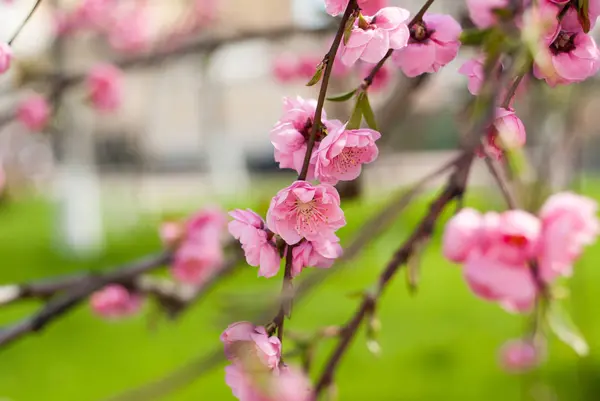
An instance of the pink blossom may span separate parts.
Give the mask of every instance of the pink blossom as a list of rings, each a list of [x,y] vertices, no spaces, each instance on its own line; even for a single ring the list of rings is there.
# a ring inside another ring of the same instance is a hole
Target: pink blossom
[[[256,366],[256,363],[270,370],[277,370],[278,368],[281,356],[281,344],[279,339],[275,336],[269,336],[263,326],[255,326],[249,322],[238,322],[229,326],[221,335],[220,339],[224,345],[225,354],[230,361],[235,362],[241,362],[244,367],[252,366]]]
[[[286,366],[282,366],[279,374],[274,374],[262,371],[249,371],[239,364],[233,364],[225,367],[225,382],[231,388],[233,395],[241,401],[308,401],[312,400],[312,394],[311,383],[305,375],[296,369],[291,369]]]
[[[16,113],[17,119],[27,128],[31,131],[41,131],[46,125],[50,117],[50,107],[44,97],[38,94],[34,94],[21,101],[17,108]]]
[[[247,263],[251,266],[260,266],[258,275],[269,278],[275,276],[279,271],[281,259],[274,240],[272,232],[268,231],[262,218],[250,209],[244,210],[238,209],[228,213],[235,219],[229,223],[229,233],[240,242],[245,253]]]
[[[194,238],[201,239],[213,239],[220,240],[224,233],[227,222],[227,216],[219,207],[206,207],[188,218],[185,223],[185,234],[188,239]]]
[[[109,112],[117,110],[121,106],[122,100],[123,82],[123,72],[114,66],[107,64],[99,64],[91,69],[87,77],[87,86],[91,102],[96,109],[103,112]]]
[[[479,28],[489,28],[497,23],[497,17],[492,10],[497,9],[506,8],[509,4],[509,0],[466,0],[468,10],[471,21]]]
[[[391,81],[393,77],[392,71],[388,65],[384,64],[377,72],[373,78],[372,82],[369,88],[370,91],[378,91],[383,89],[387,87]],[[375,67],[375,64],[361,63],[361,75],[364,77],[368,76],[373,68]]]
[[[468,258],[464,270],[464,277],[474,294],[483,299],[499,303],[507,309],[518,312],[524,312],[530,310],[534,304],[536,298],[537,288],[530,270],[526,262],[515,264],[504,261],[498,253],[501,248],[493,248],[485,252],[481,251],[472,252]]]
[[[292,81],[297,78],[297,63],[292,54],[281,54],[273,60],[272,68],[272,72],[277,81],[283,83],[288,83]]]
[[[359,7],[368,15],[372,15],[387,5],[388,1],[386,0],[358,0],[357,2]],[[342,14],[346,9],[350,0],[325,0],[325,4],[326,10],[330,15],[335,16]]]
[[[270,230],[280,235],[288,245],[294,245],[304,238],[309,241],[321,241],[325,240],[336,241],[335,231],[346,224],[343,211],[340,207],[340,198],[338,192],[332,185],[322,184],[314,186],[305,181],[295,181],[292,185],[280,191],[271,201],[267,216],[267,223]]]
[[[72,21],[80,27],[87,27],[93,29],[103,29],[108,26],[111,26],[115,8],[114,0],[83,0],[73,12]]]
[[[131,10],[126,12],[118,17],[109,31],[109,42],[113,49],[122,52],[134,53],[144,51],[149,47],[150,41],[150,27],[148,23],[148,13],[145,7],[136,7]]]
[[[310,80],[314,75],[316,71],[318,65],[321,63],[322,59],[320,56],[307,54],[305,55],[301,55],[298,60],[296,75],[302,79]]]
[[[495,253],[497,258],[508,263],[515,264],[525,263],[529,260],[535,257],[536,252],[541,233],[541,222],[537,217],[527,212],[520,210],[509,210],[500,214],[498,218],[493,220],[492,225],[489,218],[485,220],[486,240],[490,246],[489,253],[491,254]]]
[[[182,239],[184,232],[182,225],[178,222],[174,221],[164,221],[160,226],[159,231],[159,235],[163,244],[164,245],[170,247],[174,246]]]
[[[270,133],[270,139],[275,149],[274,154],[275,161],[279,163],[280,168],[290,168],[295,170],[299,173],[301,172],[307,148],[307,142],[311,132],[317,101],[312,99],[306,100],[298,96],[296,99],[290,98],[284,98],[284,112],[282,116]],[[324,128],[317,131],[317,135],[313,153],[318,147],[326,131],[331,131],[342,123],[335,120],[328,121],[324,110],[321,118]],[[307,179],[314,179],[314,163],[311,158]]]
[[[548,281],[559,275],[570,276],[572,272],[572,264],[580,255],[584,246],[593,244],[600,231],[600,223],[597,216],[597,202],[592,199],[568,192],[553,194],[542,207],[539,214],[542,221],[542,236],[539,255],[540,269],[544,278]]]
[[[400,49],[407,46],[410,33],[406,23],[410,13],[406,10],[398,7],[385,7],[372,16],[365,16],[357,19],[347,44],[341,46],[341,59],[344,64],[350,66],[360,59],[368,63],[377,63],[383,58],[389,49]]]
[[[500,364],[507,372],[520,373],[528,371],[538,366],[540,359],[540,352],[531,341],[517,339],[505,343],[500,350]]]
[[[571,32],[578,32],[582,31],[582,27],[578,17],[577,8],[577,2],[571,2],[568,0],[540,0],[540,6],[549,8],[554,11],[554,15],[558,15],[568,3],[570,3],[566,12],[564,12],[560,24],[563,30]],[[596,0],[590,0],[588,6],[588,14],[590,22],[590,29],[593,29],[597,19],[600,14],[600,1]]]
[[[450,15],[438,14],[425,14],[422,21],[415,23],[410,29],[410,38],[407,46],[394,52],[393,59],[397,65],[401,68],[405,75],[409,77],[414,77],[424,73],[431,73],[436,72],[455,58],[458,53],[460,45],[459,37],[462,31],[461,27],[455,19]]]
[[[464,208],[449,220],[445,227],[442,242],[442,251],[445,257],[449,260],[456,263],[464,263],[470,254],[480,246],[482,233],[483,219],[482,215],[476,210],[469,208]]]
[[[539,63],[535,63],[533,71],[535,76],[540,79],[545,79],[549,86],[554,86],[558,84],[566,84],[583,81],[596,73],[600,67],[600,53],[594,40],[592,37],[581,32],[573,32],[561,31],[556,37],[549,47],[549,52],[550,62],[543,69]]]
[[[526,142],[526,131],[523,123],[516,115],[513,109],[499,108],[496,108],[496,117],[485,138],[484,143],[487,152],[493,157],[497,159],[502,159],[505,150],[523,147]]]
[[[90,304],[94,312],[99,315],[106,318],[119,318],[133,315],[139,311],[142,305],[142,296],[131,292],[123,286],[119,284],[110,284],[100,290],[93,293],[90,298]]]
[[[303,241],[298,245],[292,249],[293,258],[292,267],[292,276],[296,277],[305,267],[327,268],[331,267],[336,259],[342,255],[342,248],[338,242],[335,242],[326,240],[317,242]]]
[[[13,52],[11,46],[6,43],[0,42],[0,74],[2,74],[6,72],[10,67],[13,56]]]
[[[362,169],[362,165],[373,162],[378,157],[378,149],[375,143],[381,136],[379,132],[369,129],[346,130],[346,125],[343,125],[328,134],[321,142],[318,149],[313,155],[315,167],[315,176],[323,183],[336,184],[339,180],[346,181],[350,181],[356,179],[360,174]]]
[[[484,68],[484,64],[485,60],[483,56],[478,56],[467,61],[460,67],[458,71],[459,73],[468,77],[468,88],[469,92],[473,95],[478,95],[481,89],[485,77]]]

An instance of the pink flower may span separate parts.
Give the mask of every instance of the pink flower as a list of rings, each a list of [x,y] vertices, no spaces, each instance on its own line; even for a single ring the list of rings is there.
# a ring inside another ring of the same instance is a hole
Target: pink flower
[[[167,221],[162,223],[159,229],[159,235],[164,246],[172,247],[176,245],[182,238],[184,233],[183,228],[179,222],[171,221]]]
[[[297,66],[297,70],[296,72],[298,77],[302,79],[310,80],[314,75],[316,71],[317,66],[321,63],[322,59],[320,56],[314,55],[301,55],[298,60]]]
[[[501,365],[507,372],[520,373],[528,371],[538,366],[540,362],[540,353],[534,344],[530,341],[518,339],[505,343],[500,350],[500,361]]]
[[[521,120],[516,115],[514,109],[496,108],[496,117],[485,138],[484,145],[488,153],[497,159],[501,159],[505,150],[517,148],[524,146],[526,142],[526,130]]]
[[[334,185],[339,181],[350,181],[355,179],[360,175],[362,168],[362,164],[367,164],[372,162],[378,157],[378,149],[375,143],[381,136],[379,132],[369,129],[346,130],[346,125],[343,125],[328,134],[321,142],[318,149],[313,155],[315,167],[315,176],[322,182]]]
[[[220,240],[224,233],[227,222],[227,216],[222,210],[216,207],[207,207],[190,216],[185,223],[186,238],[191,239],[189,238],[213,239]]]
[[[387,4],[387,0],[357,0],[358,5],[366,14],[371,15],[377,12]],[[330,15],[335,16],[342,14],[346,9],[350,0],[325,0],[325,4],[326,10]]]
[[[281,356],[281,344],[279,340],[276,336],[269,337],[263,326],[255,326],[249,322],[238,322],[231,325],[221,334],[220,339],[223,342],[225,354],[230,361],[235,362],[241,362],[244,367],[260,365],[271,370],[277,370],[278,368]]]
[[[147,50],[150,43],[150,27],[148,23],[148,19],[147,10],[143,7],[137,7],[125,13],[118,18],[112,26],[108,33],[109,42],[113,49],[122,52],[135,53]]]
[[[469,92],[473,95],[478,95],[482,86],[485,77],[484,70],[484,62],[485,60],[483,56],[479,56],[465,62],[458,71],[459,73],[468,77],[468,88]]]
[[[476,210],[469,208],[464,208],[449,220],[445,228],[442,241],[442,251],[445,257],[449,260],[456,263],[464,263],[470,254],[480,246],[482,233],[483,219],[482,215]]]
[[[275,161],[279,163],[280,168],[290,168],[295,170],[300,174],[307,149],[307,144],[311,131],[317,102],[314,100],[307,100],[297,97],[296,99],[288,98],[284,98],[284,112],[282,116],[270,133],[270,139],[275,149],[274,154]],[[323,111],[322,120],[324,127],[327,131],[331,131],[342,123],[336,120],[328,121],[324,110]],[[317,137],[313,152],[317,149],[325,133],[323,129],[317,131]],[[307,179],[314,179],[314,162],[311,162]]]
[[[137,313],[140,309],[142,305],[142,296],[132,293],[123,286],[119,284],[110,284],[100,290],[93,293],[90,298],[90,305],[95,313],[105,318],[118,318],[130,316]]]
[[[340,207],[340,198],[338,192],[332,185],[322,184],[314,186],[305,181],[296,181],[290,186],[278,192],[271,202],[267,215],[267,223],[270,230],[280,235],[288,245],[294,245],[304,238],[309,241],[321,241],[325,240],[336,241],[335,231],[346,224],[343,211]]]
[[[554,86],[560,84],[566,84],[583,81],[596,73],[600,67],[600,53],[593,38],[581,32],[574,32],[561,31],[550,45],[549,49],[550,63],[545,68],[541,68],[538,64],[534,64],[534,74],[537,78],[546,80],[549,86]]]
[[[245,253],[247,263],[251,266],[260,266],[258,275],[269,278],[274,276],[278,273],[280,266],[280,256],[273,238],[273,233],[267,230],[263,219],[257,214],[250,209],[244,210],[238,209],[228,213],[235,219],[229,223],[229,231],[233,237],[239,240]]]
[[[17,108],[16,115],[18,120],[27,128],[31,131],[40,131],[45,127],[50,117],[50,107],[44,97],[40,95],[34,94],[23,100]]]
[[[481,251],[472,252],[468,258],[464,270],[465,279],[474,294],[483,299],[499,303],[507,309],[518,312],[524,312],[530,310],[535,302],[537,289],[531,272],[526,262],[515,264],[504,261],[499,254],[500,248],[493,248],[485,252]]]
[[[520,210],[509,210],[500,214],[498,219],[486,219],[484,224],[486,229],[485,238],[490,247],[489,251],[496,254],[498,259],[513,264],[518,264],[525,263],[529,260],[535,257],[539,239],[541,234],[541,222],[537,217],[527,212]]]
[[[579,32],[583,29],[579,20],[577,10],[577,2],[571,2],[568,0],[541,0],[541,6],[550,8],[554,11],[555,15],[559,14],[567,3],[570,3],[560,22],[560,24],[564,30],[571,32]],[[593,29],[597,19],[600,14],[600,1],[596,0],[590,0],[588,6],[588,14],[590,22],[590,29]]]
[[[543,225],[539,259],[540,269],[544,278],[549,281],[558,276],[570,276],[572,272],[572,264],[580,255],[584,246],[593,244],[600,231],[600,223],[597,216],[597,201],[569,192],[553,194],[544,204],[539,213]]]
[[[385,7],[372,16],[365,16],[357,19],[356,24],[346,45],[342,44],[341,59],[344,64],[351,66],[359,59],[369,63],[377,63],[383,58],[389,49],[400,49],[407,46],[410,33],[405,21],[409,18],[409,11],[398,7]]]
[[[336,259],[342,255],[342,248],[338,242],[325,240],[323,241],[314,242],[308,241],[303,241],[298,245],[292,249],[293,258],[292,267],[292,276],[296,277],[305,267],[327,268],[331,267]]]
[[[2,74],[6,72],[10,67],[12,58],[13,58],[13,52],[11,46],[6,43],[0,43],[0,74]]]
[[[395,52],[393,56],[393,60],[402,70],[407,77],[414,77],[424,73],[431,73],[436,72],[455,58],[458,53],[460,45],[459,37],[462,31],[461,27],[455,19],[449,15],[437,14],[425,14],[422,21],[415,23],[410,29],[410,38],[407,46]]]
[[[291,369],[286,366],[282,366],[279,374],[271,374],[267,372],[259,371],[249,371],[239,364],[233,364],[225,367],[225,382],[231,388],[233,395],[241,401],[308,401],[312,400],[312,393],[311,384],[307,377],[299,371],[295,369]]]
[[[109,112],[117,110],[121,105],[122,101],[123,79],[123,73],[115,66],[107,64],[99,64],[92,68],[87,77],[87,86],[91,102],[96,109],[103,112]]]
[[[497,17],[492,10],[497,9],[506,8],[509,4],[509,0],[466,0],[470,18],[475,25],[480,28],[489,28],[497,23]]]
[[[292,54],[282,54],[273,60],[272,68],[272,72],[277,81],[283,83],[288,83],[292,81],[297,78],[297,63]]]
[[[387,64],[384,64],[377,72],[374,77],[372,83],[369,87],[370,91],[378,91],[383,89],[388,86],[391,81],[393,77],[392,72]],[[375,66],[375,64],[361,63],[361,76],[365,77],[369,75],[371,71]]]

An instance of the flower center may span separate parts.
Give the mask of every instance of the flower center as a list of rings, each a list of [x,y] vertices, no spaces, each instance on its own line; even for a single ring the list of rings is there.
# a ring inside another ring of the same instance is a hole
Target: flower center
[[[503,237],[503,241],[508,245],[510,245],[519,248],[523,248],[528,244],[528,240],[525,236],[521,235],[506,235]]]
[[[333,165],[335,169],[339,172],[346,172],[353,169],[360,164],[361,158],[364,152],[364,148],[350,147],[344,149],[341,153],[332,160]]]
[[[307,141],[309,140],[310,136],[313,126],[313,122],[311,118],[308,118],[305,123],[302,129],[299,131]],[[321,141],[326,135],[326,131],[325,127],[321,124],[321,128],[317,130],[316,137],[316,141],[317,143]]]
[[[299,232],[309,232],[313,233],[317,231],[319,223],[323,221],[327,221],[327,217],[322,213],[316,200],[312,200],[308,202],[303,202],[298,199],[296,202],[296,230]]]
[[[411,39],[415,42],[422,42],[426,40],[430,37],[433,32],[428,30],[426,25],[423,21],[419,21],[411,26],[410,31],[410,35]]]
[[[361,14],[359,14],[358,21],[358,27],[363,30],[373,30],[377,28],[375,24],[376,20],[376,17],[373,17],[370,22]]]
[[[554,54],[561,53],[566,53],[571,51],[575,49],[574,41],[576,34],[569,33],[564,31],[561,31],[550,47],[550,49]]]

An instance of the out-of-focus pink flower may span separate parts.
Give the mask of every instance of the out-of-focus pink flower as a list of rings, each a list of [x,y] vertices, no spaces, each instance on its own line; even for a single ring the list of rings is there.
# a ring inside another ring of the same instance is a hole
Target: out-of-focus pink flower
[[[341,59],[344,64],[350,66],[360,59],[368,63],[377,63],[383,58],[389,49],[400,49],[407,46],[410,33],[406,23],[410,15],[408,10],[397,7],[385,7],[372,16],[366,16],[358,18],[353,29],[350,37],[346,45],[342,44]]]
[[[91,29],[103,30],[112,25],[112,21],[115,15],[115,4],[114,0],[82,0],[74,11],[71,20],[79,27],[85,27]]]
[[[313,155],[315,162],[315,176],[323,183],[335,184],[339,181],[350,181],[356,179],[360,174],[362,169],[362,165],[373,162],[378,157],[378,149],[375,143],[381,136],[379,132],[369,129],[346,130],[346,125],[343,125],[328,134],[321,142],[318,149]]]
[[[319,242],[325,240],[336,241],[335,231],[346,224],[343,211],[340,207],[340,198],[338,192],[332,185],[322,184],[314,186],[305,181],[295,181],[292,185],[280,191],[271,201],[267,216],[267,223],[270,230],[280,235],[288,245],[294,245],[304,238],[309,241]]]
[[[449,220],[445,227],[442,243],[442,251],[445,257],[449,260],[456,263],[464,263],[471,252],[477,250],[481,244],[483,219],[481,214],[476,210],[469,208],[464,208]]]
[[[263,326],[255,326],[249,322],[238,322],[231,325],[221,334],[220,339],[223,343],[226,357],[231,361],[235,363],[241,363],[245,368],[249,367],[262,366],[271,370],[277,371],[281,356],[281,341],[275,336],[269,337]]]
[[[34,94],[24,99],[17,108],[16,115],[18,120],[27,128],[31,131],[41,131],[46,125],[50,116],[50,107],[44,97],[38,94]]]
[[[200,25],[205,25],[214,22],[217,18],[219,10],[219,0],[195,0],[194,5],[194,10]]]
[[[582,31],[582,27],[578,17],[577,8],[577,2],[571,2],[568,0],[540,0],[540,7],[546,7],[553,10],[555,16],[562,12],[564,14],[561,19],[560,22],[562,29],[570,32],[578,32]],[[588,4],[588,14],[590,22],[590,29],[594,28],[597,19],[600,14],[600,1],[596,0],[590,0]],[[562,11],[567,4],[570,3],[566,11]]]
[[[317,101],[312,99],[308,100],[298,97],[296,98],[284,98],[283,114],[270,133],[270,139],[275,149],[274,154],[275,161],[279,163],[280,168],[290,168],[295,170],[300,174],[307,149],[307,143],[311,132]],[[342,123],[335,120],[327,120],[325,111],[323,111],[322,122],[327,131],[331,131]],[[323,129],[317,131],[317,135],[313,153],[318,147],[324,135]],[[310,163],[307,179],[314,179],[314,162]]]
[[[266,230],[265,224],[262,218],[250,209],[244,210],[238,209],[228,213],[235,219],[229,223],[229,233],[240,242],[245,253],[246,259],[250,266],[260,266],[258,275],[269,278],[275,276],[279,271],[281,259],[273,238],[273,233]]]
[[[164,246],[172,247],[179,243],[183,236],[184,232],[182,225],[178,222],[174,221],[164,221],[160,226],[159,231],[159,235]]]
[[[140,295],[132,293],[123,286],[118,284],[111,284],[92,294],[90,298],[90,305],[95,313],[105,318],[119,318],[134,315],[141,309],[143,299]]]
[[[13,56],[13,52],[11,46],[6,43],[0,42],[0,74],[5,73],[10,67]]]
[[[538,243],[541,233],[541,222],[537,217],[527,212],[520,210],[509,210],[499,214],[499,219],[495,220],[493,229],[487,225],[486,239],[491,246],[492,250],[491,252],[497,254],[497,257],[503,261],[513,264],[522,264],[533,258],[537,249]]]
[[[527,263],[514,264],[503,261],[498,252],[500,248],[492,248],[486,252],[478,251],[470,253],[464,268],[464,276],[469,286],[475,295],[487,300],[500,303],[506,309],[517,312],[524,312],[530,310],[535,303],[537,288],[531,272]]]
[[[312,387],[310,382],[304,374],[296,369],[292,369],[286,366],[282,366],[279,374],[274,374],[262,371],[249,371],[239,364],[233,364],[225,367],[225,382],[231,388],[233,395],[241,401],[310,401],[312,398]]]
[[[299,57],[297,65],[297,76],[303,79],[309,80],[314,76],[317,67],[322,61],[321,57],[316,55],[306,54]]]
[[[468,80],[468,88],[469,92],[473,95],[478,95],[481,89],[485,77],[484,70],[484,61],[485,61],[483,56],[479,56],[465,62],[458,70],[459,74],[467,76]]]
[[[288,83],[292,81],[297,78],[297,72],[298,70],[297,61],[292,54],[286,54],[288,53],[277,56],[273,61],[272,68],[272,72],[277,81],[281,83]]]
[[[597,202],[592,199],[568,192],[553,194],[542,207],[539,214],[542,221],[542,235],[539,259],[541,272],[547,282],[560,275],[569,277],[572,272],[572,266],[575,260],[580,256],[584,246],[593,244],[600,231],[600,223],[597,216]]]
[[[336,259],[342,255],[342,248],[339,243],[327,240],[317,242],[303,241],[292,249],[293,258],[292,267],[292,276],[296,277],[305,267],[327,268],[331,267]]]
[[[119,16],[114,23],[108,32],[109,42],[112,48],[120,52],[135,53],[143,51],[148,49],[150,42],[150,34],[147,11],[145,7],[136,7]]]
[[[387,87],[391,81],[393,76],[390,67],[385,63],[377,72],[373,78],[372,82],[369,88],[370,91],[378,91],[383,89]],[[375,66],[375,64],[361,63],[361,77],[367,77]]]
[[[536,63],[533,71],[535,76],[540,79],[544,79],[550,86],[554,86],[558,84],[566,84],[583,81],[596,73],[600,67],[600,52],[593,38],[581,32],[573,32],[561,31],[556,37],[549,48],[550,63],[543,68]]]
[[[526,131],[523,123],[516,115],[513,109],[499,108],[496,109],[496,117],[485,138],[484,145],[488,153],[494,158],[499,159],[503,158],[504,150],[518,148],[524,146],[526,142]]]
[[[185,223],[186,239],[197,239],[220,240],[224,233],[227,222],[227,216],[219,207],[206,207],[188,218]]]
[[[492,10],[497,9],[506,8],[509,4],[509,0],[466,0],[468,10],[471,21],[479,28],[488,28],[497,23],[497,17]]]
[[[540,362],[540,352],[532,342],[526,340],[519,339],[515,340],[511,340],[503,345],[500,350],[500,364],[506,371],[514,373],[520,373],[528,371],[536,367]]]
[[[121,105],[122,101],[123,83],[123,74],[121,70],[114,66],[109,64],[99,64],[92,68],[88,74],[86,82],[91,102],[96,109],[103,112],[109,112],[117,110]]]
[[[459,37],[462,31],[461,27],[455,19],[450,15],[438,14],[425,14],[422,21],[416,23],[410,27],[410,38],[407,46],[396,51],[393,55],[393,59],[397,65],[401,68],[405,75],[409,77],[414,77],[424,73],[431,73],[436,72],[455,58],[458,53],[460,45]]]
[[[372,15],[387,5],[388,1],[386,0],[358,0],[357,2],[359,7],[368,15]],[[330,15],[335,16],[344,13],[345,10],[350,0],[325,0],[325,4],[326,10]]]
[[[1,163],[0,164],[0,196],[1,198],[6,189],[7,183],[7,179],[5,171]]]

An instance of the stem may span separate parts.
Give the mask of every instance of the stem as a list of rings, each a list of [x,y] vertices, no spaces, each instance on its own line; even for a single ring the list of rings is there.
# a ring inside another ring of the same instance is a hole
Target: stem
[[[371,85],[375,76],[391,56],[395,49],[389,49],[385,56],[382,58],[370,72],[368,76],[364,78],[363,84],[361,86],[362,89],[365,90]],[[434,2],[436,0],[427,0],[426,2],[408,24],[407,24],[409,28],[416,23],[421,21],[424,15],[430,7]]]
[[[522,81],[524,77],[524,74],[519,74],[513,82],[507,93],[503,103],[501,107],[508,110],[510,107],[510,103],[515,94],[518,87]]]
[[[25,26],[31,18],[41,3],[41,0],[37,0],[36,2],[26,17],[12,37],[8,42],[8,45],[12,45],[13,43],[19,35]]]
[[[277,335],[280,341],[283,342],[284,323],[286,315],[289,315],[291,310],[292,292],[292,272],[293,250],[293,246],[288,246],[286,254],[286,262],[283,282],[281,292],[281,303],[279,312],[274,321],[276,325]]]
[[[496,162],[485,149],[483,146],[483,150],[485,154],[485,161],[488,168],[491,174],[496,181],[502,193],[504,198],[510,209],[516,209],[518,204],[515,196],[506,178]]]
[[[352,14],[358,8],[356,0],[350,0],[344,14],[333,42],[329,51],[324,58],[325,67],[312,126],[311,129],[306,152],[301,172],[298,177],[298,181],[306,180],[317,133],[321,126],[321,119],[329,82],[337,52],[343,37],[346,24]]]

